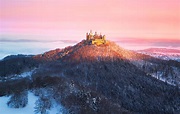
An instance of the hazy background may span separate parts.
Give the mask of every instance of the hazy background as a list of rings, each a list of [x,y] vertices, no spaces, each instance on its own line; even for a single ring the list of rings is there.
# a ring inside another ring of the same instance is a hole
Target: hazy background
[[[65,47],[68,46],[72,46],[79,42],[77,39],[77,41],[65,40],[44,41],[39,40],[21,40],[23,39],[17,40],[13,40],[1,39],[0,42],[0,59],[1,59],[8,55],[25,54],[40,54],[53,49],[60,48],[60,49]],[[179,46],[180,46],[180,42],[179,40],[173,41],[175,40],[168,41],[170,40],[161,40],[163,39],[155,40],[144,40],[138,39],[138,42],[136,39],[124,38],[123,40],[123,38],[119,40],[112,40],[114,41],[122,47],[130,50],[147,49],[145,48],[158,47],[169,48],[180,49]]]

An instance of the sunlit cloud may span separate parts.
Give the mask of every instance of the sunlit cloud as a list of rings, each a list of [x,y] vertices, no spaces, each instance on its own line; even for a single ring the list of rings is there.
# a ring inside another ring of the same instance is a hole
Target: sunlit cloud
[[[152,39],[136,38],[120,38],[113,41],[117,42],[120,46],[121,45],[126,48],[133,50],[139,49],[143,49],[153,47],[160,47],[175,48],[180,49],[180,39]]]

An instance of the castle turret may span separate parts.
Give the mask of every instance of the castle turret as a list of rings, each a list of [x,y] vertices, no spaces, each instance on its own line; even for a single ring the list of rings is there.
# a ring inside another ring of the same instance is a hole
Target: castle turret
[[[104,34],[102,38],[104,40],[106,40],[106,36]]]
[[[86,40],[90,40],[89,35],[90,34],[86,33]]]
[[[93,35],[92,30],[90,30],[89,37],[89,39],[93,39]]]
[[[103,37],[100,32],[99,38],[102,39]]]
[[[94,39],[98,39],[99,36],[98,36],[97,32],[95,32],[94,37]]]

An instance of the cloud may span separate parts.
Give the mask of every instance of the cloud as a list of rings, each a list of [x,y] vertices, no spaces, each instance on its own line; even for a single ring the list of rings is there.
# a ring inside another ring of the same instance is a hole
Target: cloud
[[[160,39],[154,39],[138,38],[117,38],[115,42],[121,45],[121,44],[124,45],[133,46],[131,45],[135,46],[144,47],[142,46],[147,47],[167,47],[176,48],[180,48],[180,40],[178,39],[162,39],[164,38]]]
[[[174,48],[172,47],[176,48],[180,47],[180,40],[169,40],[171,41],[167,40],[160,40],[162,41],[157,41],[153,42],[153,44],[151,45],[156,46],[167,47],[171,47]]]
[[[78,43],[78,41],[74,40],[58,40],[64,43]]]
[[[69,43],[76,43],[79,41],[73,40],[37,40],[23,39],[4,39],[6,38],[2,39],[4,38],[0,39],[0,42],[21,42],[19,43],[28,42],[26,43],[31,42],[31,43],[35,42],[33,43],[40,42],[45,42],[43,43],[48,42],[46,43],[51,42],[56,42]]]
[[[35,40],[23,39],[14,39],[16,40],[10,39],[0,39],[0,42],[41,42],[39,40]]]

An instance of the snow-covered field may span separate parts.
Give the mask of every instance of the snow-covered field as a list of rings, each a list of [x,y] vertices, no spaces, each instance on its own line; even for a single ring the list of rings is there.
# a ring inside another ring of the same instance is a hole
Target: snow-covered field
[[[10,97],[5,97],[7,96],[0,97],[0,114],[34,114],[34,112],[35,108],[34,110],[36,100],[39,98],[33,94],[34,93],[28,92],[28,103],[26,107],[22,108],[9,108],[7,104],[8,101]],[[49,114],[60,114],[62,113],[57,113],[62,110],[61,107],[56,104],[55,103],[53,108],[50,109],[52,110],[48,110]]]
[[[34,114],[34,109],[36,100],[38,99],[37,97],[32,94],[34,93],[29,92],[28,95],[28,103],[26,107],[22,108],[16,108],[18,109],[14,108],[9,108],[7,104],[8,101],[10,97],[5,97],[7,96],[0,97],[0,114]]]

